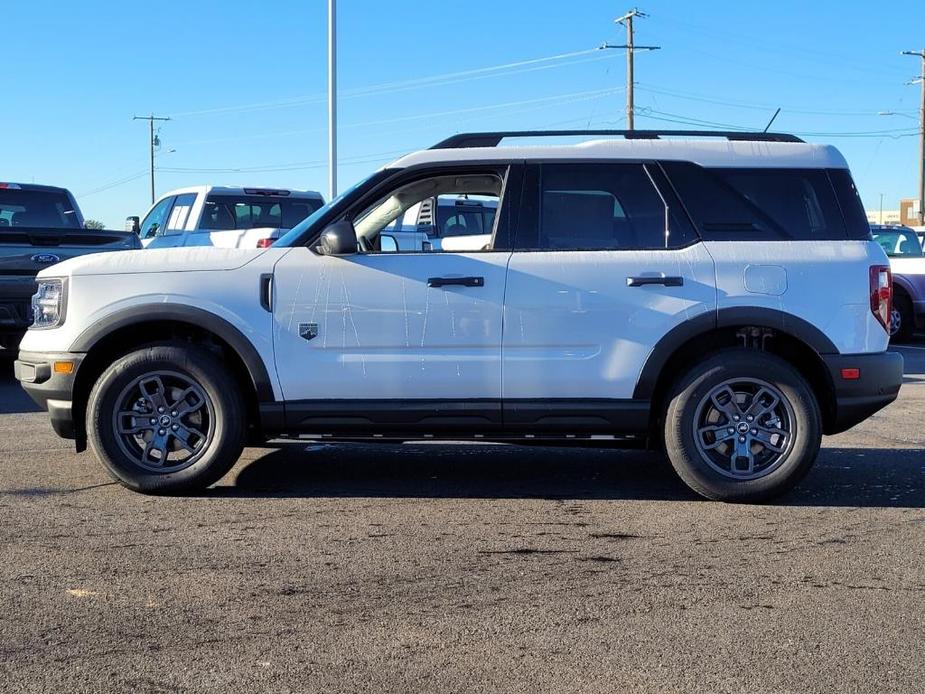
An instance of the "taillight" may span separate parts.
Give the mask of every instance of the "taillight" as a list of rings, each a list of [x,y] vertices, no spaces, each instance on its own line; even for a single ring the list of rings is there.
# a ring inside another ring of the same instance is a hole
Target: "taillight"
[[[263,238],[257,240],[256,245],[257,248],[269,248],[274,243],[275,239],[271,238]]]
[[[892,279],[890,267],[878,265],[870,267],[870,303],[871,311],[889,335],[890,328],[892,305]]]

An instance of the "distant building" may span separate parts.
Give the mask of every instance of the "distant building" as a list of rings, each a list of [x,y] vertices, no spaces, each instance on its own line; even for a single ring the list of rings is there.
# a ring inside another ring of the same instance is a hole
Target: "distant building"
[[[919,224],[918,217],[920,200],[916,199],[902,199],[900,202],[900,215],[901,223],[908,226],[914,226]]]
[[[874,224],[901,224],[907,226],[914,226],[918,225],[918,215],[919,203],[918,199],[901,199],[899,210],[866,210],[866,215],[869,223]]]
[[[881,210],[866,210],[867,221],[871,224],[901,224],[901,214],[900,210],[883,210],[881,215]]]

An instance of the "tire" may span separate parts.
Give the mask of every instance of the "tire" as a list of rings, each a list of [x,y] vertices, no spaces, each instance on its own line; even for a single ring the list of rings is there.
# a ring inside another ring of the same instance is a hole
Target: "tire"
[[[89,396],[86,424],[89,444],[106,469],[118,482],[135,491],[147,494],[182,494],[203,490],[223,477],[236,462],[242,450],[246,428],[244,403],[239,387],[215,355],[197,346],[168,344],[147,347],[118,358],[98,379]]]
[[[914,317],[910,300],[905,295],[899,294],[894,297],[891,325],[890,342],[907,342],[912,336],[914,329]]]
[[[783,494],[799,482],[815,461],[821,444],[822,426],[818,403],[806,380],[788,363],[775,355],[751,350],[735,349],[724,351],[692,367],[676,384],[671,394],[665,417],[665,449],[672,466],[681,479],[694,491],[707,499],[732,502],[758,502]],[[776,397],[779,402],[762,415]]]

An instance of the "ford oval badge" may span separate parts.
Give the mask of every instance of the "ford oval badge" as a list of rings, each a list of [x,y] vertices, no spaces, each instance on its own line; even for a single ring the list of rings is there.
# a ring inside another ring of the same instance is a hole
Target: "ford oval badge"
[[[40,254],[32,255],[31,260],[33,262],[43,264],[52,264],[60,262],[60,257],[54,254],[48,253],[44,253]]]

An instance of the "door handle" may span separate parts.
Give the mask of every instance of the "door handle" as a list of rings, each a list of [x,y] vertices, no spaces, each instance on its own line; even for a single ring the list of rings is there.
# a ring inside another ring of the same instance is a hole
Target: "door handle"
[[[260,274],[260,293],[260,304],[262,308],[268,312],[272,312],[272,285],[273,275],[269,273]]]
[[[436,288],[447,286],[484,287],[484,277],[479,276],[477,277],[433,277],[428,279],[427,286]]]
[[[683,286],[684,282],[683,277],[677,276],[639,276],[635,277],[626,277],[627,286],[632,287],[637,287],[651,285],[662,285],[668,287],[674,287]]]

